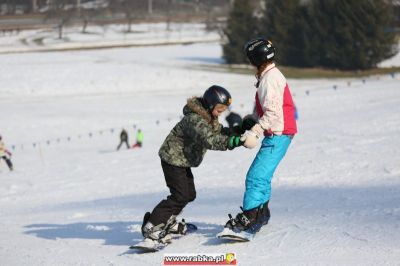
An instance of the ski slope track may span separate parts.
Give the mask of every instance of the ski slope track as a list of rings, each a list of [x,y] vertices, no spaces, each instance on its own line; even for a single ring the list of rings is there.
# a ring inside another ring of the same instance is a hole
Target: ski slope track
[[[299,112],[298,133],[273,178],[273,190],[270,205],[272,216],[270,221],[250,243],[226,244],[215,238],[228,218],[227,213],[237,214],[242,201],[246,173],[257,151],[241,148],[225,152],[209,151],[200,167],[193,169],[198,198],[184,209],[182,217],[198,226],[198,231],[171,244],[160,253],[144,254],[127,253],[128,247],[141,240],[140,225],[145,211],[150,211],[160,200],[168,195],[157,152],[165,137],[179,119],[187,98],[201,94],[209,85],[218,84],[229,89],[233,97],[233,110],[244,116],[253,110],[254,76],[196,70],[192,66],[202,64],[220,64],[222,51],[218,43],[49,53],[9,54],[0,56],[0,132],[8,148],[14,147],[12,159],[16,170],[10,173],[4,162],[0,162],[0,265],[161,265],[164,253],[218,253],[235,252],[239,265],[400,265],[400,74],[368,77],[364,81],[357,79],[288,80]],[[144,148],[115,151],[122,126],[127,129],[132,145],[138,127],[144,132]]]

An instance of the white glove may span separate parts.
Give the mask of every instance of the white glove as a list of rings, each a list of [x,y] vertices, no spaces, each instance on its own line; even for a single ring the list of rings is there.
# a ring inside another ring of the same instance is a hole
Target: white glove
[[[243,146],[247,148],[251,149],[257,146],[259,141],[259,139],[258,135],[253,132],[250,130],[251,131],[247,131],[241,136],[240,140],[243,142]]]
[[[257,123],[249,130],[244,133],[240,139],[240,140],[244,142],[243,145],[244,146],[247,148],[252,149],[258,145],[258,142],[262,135],[263,137],[264,133],[264,129],[261,126],[261,125]]]
[[[244,142],[243,145],[244,146],[247,148],[251,149],[257,146],[262,135],[263,135],[264,131],[261,126],[261,125],[257,123],[250,129],[252,130],[247,131],[242,135],[240,140]]]

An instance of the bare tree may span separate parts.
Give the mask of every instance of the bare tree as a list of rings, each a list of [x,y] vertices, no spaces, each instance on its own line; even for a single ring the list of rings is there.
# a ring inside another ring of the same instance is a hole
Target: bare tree
[[[134,18],[134,1],[128,0],[123,0],[122,3],[123,11],[125,15],[126,21],[127,19],[128,27],[127,32],[130,33],[132,32],[132,25]]]
[[[80,16],[83,22],[82,25],[82,33],[87,33],[87,31],[86,30],[89,23],[89,22],[93,20],[93,18],[96,14],[97,13],[95,9],[82,9],[80,12]]]
[[[16,2],[12,0],[7,0],[6,3],[7,9],[7,13],[10,14],[14,14],[16,10]]]
[[[86,6],[82,6],[78,9],[78,13],[79,17],[82,21],[82,33],[87,33],[86,29],[87,29],[88,24],[91,22],[103,12],[105,7],[109,5],[104,5],[100,4],[98,5]],[[80,1],[82,0],[78,0],[76,1]]]
[[[53,21],[57,24],[58,34],[58,38],[61,39],[63,38],[63,34],[64,28],[66,25],[72,18],[74,11],[72,8],[68,9],[65,8],[65,1],[63,0],[48,0],[47,4],[48,3],[50,8],[45,17],[45,21],[49,21],[47,20]]]
[[[128,26],[126,32],[132,32],[132,25],[134,18],[135,2],[137,1],[131,0],[108,0],[108,2],[107,9],[113,14],[123,14]]]

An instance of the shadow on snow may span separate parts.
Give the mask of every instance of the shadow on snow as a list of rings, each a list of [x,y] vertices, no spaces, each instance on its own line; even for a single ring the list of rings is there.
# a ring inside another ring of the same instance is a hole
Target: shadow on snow
[[[33,224],[24,227],[29,230],[24,232],[25,234],[34,235],[38,237],[51,240],[64,239],[99,239],[104,240],[104,245],[120,245],[127,246],[134,245],[143,239],[140,230],[141,222],[134,221],[132,222],[83,222],[68,224]],[[196,223],[198,230],[193,234],[199,234],[207,238],[213,238],[223,227],[220,225],[204,223]]]
[[[278,219],[283,226],[289,226],[293,223],[301,225],[308,225],[310,220],[315,220],[326,226],[334,228],[367,226],[376,224],[390,228],[397,225],[400,214],[397,203],[400,199],[400,186],[394,185],[392,186],[351,187],[291,187],[277,186],[273,191],[273,195],[270,206],[272,214],[271,223]],[[103,239],[105,245],[122,245],[127,246],[137,244],[142,238],[140,230],[142,221],[137,221],[146,210],[150,210],[169,193],[160,193],[135,194],[126,196],[101,199],[91,201],[75,202],[56,205],[40,210],[49,212],[89,210],[99,212],[116,208],[130,212],[136,221],[101,222],[83,222],[68,224],[35,224],[27,225],[24,233],[47,239],[67,238],[90,239]],[[206,240],[202,245],[215,245],[222,244],[221,240],[215,238],[215,235],[223,229],[223,223],[227,221],[227,212],[235,215],[241,205],[242,189],[217,187],[215,188],[199,189],[198,197],[195,202],[189,204],[185,209],[185,216],[188,222],[192,222],[198,226],[198,230],[195,234],[203,236]],[[198,222],[189,218],[194,216],[201,217],[212,217],[220,220],[221,224]]]

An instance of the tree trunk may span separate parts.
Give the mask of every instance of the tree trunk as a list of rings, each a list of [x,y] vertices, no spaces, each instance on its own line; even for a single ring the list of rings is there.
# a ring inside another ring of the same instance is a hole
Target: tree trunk
[[[80,16],[81,12],[81,0],[75,0],[77,1],[76,4],[77,10],[78,12],[78,16]]]
[[[37,0],[32,0],[32,11],[33,13],[37,12]]]
[[[168,0],[167,7],[167,22],[166,20],[167,26],[167,31],[170,31],[171,15],[171,2],[173,1],[169,0]]]
[[[82,33],[86,33],[86,29],[88,24],[88,19],[85,18],[83,22],[83,24]]]
[[[61,21],[58,26],[59,26],[59,39],[62,39],[63,35],[63,26],[64,22],[62,21]]]
[[[131,16],[132,15],[129,15],[128,20],[128,28],[127,32],[130,33],[132,32],[132,20],[133,20]]]
[[[153,0],[148,0],[148,13],[151,15],[153,12]]]

